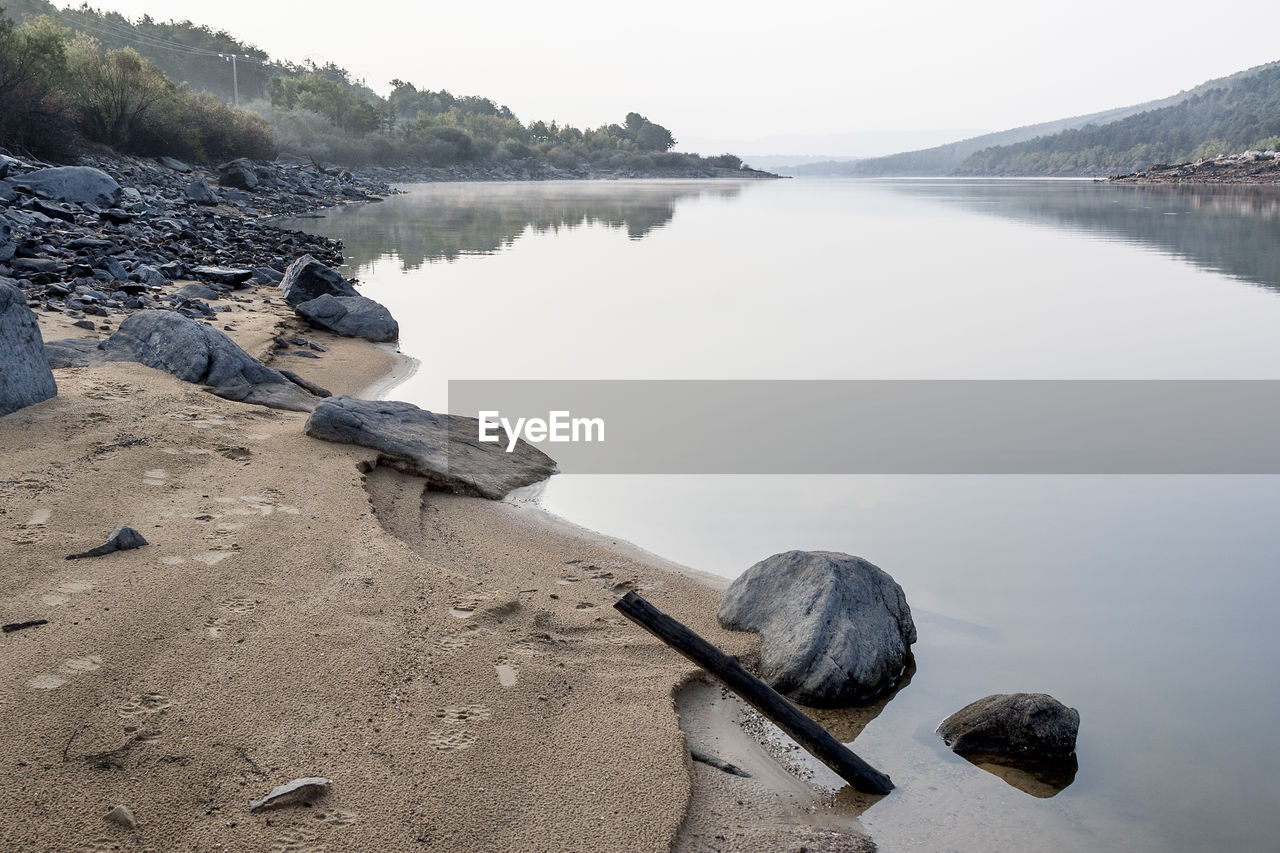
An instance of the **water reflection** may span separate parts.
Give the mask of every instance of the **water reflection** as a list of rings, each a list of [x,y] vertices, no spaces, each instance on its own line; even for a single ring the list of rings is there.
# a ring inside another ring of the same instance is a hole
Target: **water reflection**
[[[645,182],[563,182],[494,184],[448,183],[411,186],[407,194],[390,198],[378,205],[337,208],[318,220],[284,221],[283,225],[344,240],[348,265],[357,270],[393,251],[403,270],[414,270],[429,262],[499,252],[527,232],[541,235],[594,224],[625,231],[632,240],[639,240],[672,221],[679,203],[701,197],[732,199],[742,192],[741,184],[663,181]]]
[[[961,756],[977,767],[1001,779],[1011,786],[1034,797],[1045,799],[1053,797],[1072,784],[1078,771],[1078,760],[1075,754],[1063,759],[1016,759],[1008,756],[974,753]]]
[[[1008,181],[990,182],[945,182],[903,182],[891,184],[898,192],[942,200],[970,211],[997,215],[1020,221],[1096,234],[1152,248],[1202,267],[1280,292],[1280,187],[1256,186],[1114,185],[1085,182]]]

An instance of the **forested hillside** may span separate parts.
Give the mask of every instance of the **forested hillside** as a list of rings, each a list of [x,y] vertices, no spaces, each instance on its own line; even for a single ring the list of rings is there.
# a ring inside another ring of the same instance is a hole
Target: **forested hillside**
[[[809,164],[794,170],[801,175],[888,176],[1003,175],[1101,175],[1133,170],[1159,162],[1194,159],[1251,147],[1278,131],[1266,130],[1280,114],[1275,109],[1276,97],[1265,93],[1274,86],[1280,63],[1271,63],[1207,82],[1171,97],[1132,106],[979,136],[928,149],[856,161]]]
[[[1013,145],[985,149],[967,158],[956,171],[963,175],[1075,175],[1104,176],[1139,171],[1155,164],[1189,162],[1255,148],[1280,148],[1280,65],[1271,64],[1219,87],[1208,88],[1173,106],[1148,111],[1106,125],[1085,127]]]
[[[274,61],[266,52],[227,33],[186,22],[160,23],[147,16],[136,21],[87,7],[60,9],[45,0],[0,0],[0,144],[47,156],[63,155],[79,139],[106,143],[122,151],[210,160],[239,156],[263,157],[281,151],[354,165],[486,166],[512,164],[564,170],[588,168],[621,171],[738,170],[742,162],[732,155],[709,158],[675,152],[676,139],[669,129],[633,111],[620,123],[582,129],[543,121],[521,122],[509,108],[485,97],[455,95],[397,79],[385,99],[338,65]]]

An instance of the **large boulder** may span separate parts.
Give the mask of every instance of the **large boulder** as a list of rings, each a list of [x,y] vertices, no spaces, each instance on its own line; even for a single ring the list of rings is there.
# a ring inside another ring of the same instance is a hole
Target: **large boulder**
[[[337,297],[329,294],[324,294],[318,298],[295,305],[295,312],[313,326],[344,336],[361,338],[376,342],[395,341],[399,334],[398,323],[384,306],[377,302],[362,296]]]
[[[1039,693],[994,694],[971,703],[945,719],[936,730],[951,749],[960,754],[983,754],[1033,759],[1061,759],[1070,756],[1075,750],[1080,717],[1077,710],[1066,706],[1050,695]]]
[[[218,181],[220,186],[252,191],[257,187],[259,180],[253,163],[246,159],[240,158],[229,162],[220,167]]]
[[[222,332],[208,325],[175,312],[151,309],[136,312],[124,320],[115,333],[95,346],[91,341],[57,341],[51,345],[60,366],[89,366],[107,361],[134,361],[169,373],[185,381],[208,386],[213,393],[227,399],[293,411],[312,411],[318,399],[277,371],[262,365]]]
[[[789,551],[760,561],[735,580],[725,594],[717,615],[723,628],[754,631],[762,635],[762,676],[771,686],[799,703],[816,706],[863,703],[893,686],[905,671],[917,633],[903,591],[890,575],[862,558],[834,552]]]
[[[482,443],[478,441],[479,422],[473,418],[429,412],[411,404],[394,401],[366,401],[343,395],[323,400],[309,418],[303,431],[314,437],[335,442],[354,444],[375,449],[381,454],[380,462],[402,471],[426,478],[433,489],[498,500],[517,488],[544,480],[556,471],[555,461],[521,439],[511,453],[505,451],[506,443]]]
[[[81,204],[92,204],[102,207],[114,207],[120,205],[123,193],[121,186],[110,175],[96,168],[80,166],[65,166],[41,169],[16,178],[11,182],[60,201]]]
[[[36,315],[31,311],[22,290],[0,279],[0,416],[56,396],[57,388],[45,351]]]
[[[353,286],[336,270],[318,261],[310,255],[303,255],[289,265],[280,284],[283,297],[292,307],[316,299],[326,294],[339,297],[355,297],[359,295]]]

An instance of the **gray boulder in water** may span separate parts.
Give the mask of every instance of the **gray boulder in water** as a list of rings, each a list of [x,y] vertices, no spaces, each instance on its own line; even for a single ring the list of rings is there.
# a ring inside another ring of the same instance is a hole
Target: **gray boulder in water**
[[[92,204],[102,207],[114,207],[120,204],[123,192],[118,182],[105,172],[96,168],[80,166],[65,166],[41,169],[16,178],[12,182],[60,201],[81,204]]]
[[[318,298],[295,305],[295,312],[313,326],[347,337],[356,337],[375,342],[395,341],[399,335],[398,323],[384,306],[377,302],[362,296],[336,296],[325,294]]]
[[[57,389],[47,356],[36,316],[27,305],[24,293],[18,288],[0,279],[0,416],[56,396]]]
[[[290,305],[295,307],[302,303],[316,299],[326,294],[339,297],[355,297],[359,295],[353,286],[336,270],[318,261],[310,255],[303,255],[289,265],[280,284],[282,296]]]
[[[70,340],[51,343],[59,366],[88,366],[110,361],[134,361],[169,373],[185,381],[209,386],[213,393],[226,399],[294,411],[312,411],[318,399],[274,369],[262,365],[221,331],[172,311],[144,310],[130,315],[109,338],[93,346],[91,342]]]
[[[1059,759],[1069,757],[1075,750],[1080,718],[1077,710],[1066,706],[1050,695],[1039,693],[994,694],[971,703],[945,719],[937,730],[949,747],[959,754],[982,754],[1035,759]]]
[[[895,685],[909,662],[909,647],[918,637],[903,590],[888,574],[864,559],[837,552],[790,551],[764,559],[735,580],[726,592],[717,615],[726,629],[754,631],[762,635],[762,676],[774,689],[805,705],[826,706],[862,703]]]
[[[306,434],[321,439],[373,448],[382,454],[381,463],[427,479],[430,486],[438,490],[499,500],[515,489],[541,481],[556,471],[555,461],[521,439],[511,453],[505,452],[506,441],[491,444],[478,442],[479,422],[473,418],[430,412],[408,403],[393,401],[366,401],[342,395],[320,401],[304,427]]]

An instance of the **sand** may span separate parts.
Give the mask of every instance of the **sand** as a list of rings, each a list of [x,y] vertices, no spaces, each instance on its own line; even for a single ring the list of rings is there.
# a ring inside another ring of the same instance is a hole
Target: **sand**
[[[718,770],[690,763],[674,700],[697,669],[610,607],[620,594],[633,588],[731,653],[751,656],[757,638],[718,629],[719,586],[627,545],[555,520],[533,506],[424,492],[423,481],[377,466],[374,452],[304,437],[305,415],[234,403],[139,364],[55,371],[59,396],[0,419],[0,622],[49,621],[1,636],[0,850],[471,851],[861,850],[862,838],[815,834],[805,793],[793,780],[740,788]],[[331,348],[318,359],[281,355],[274,362],[338,393],[373,394],[414,367],[394,350],[305,330],[264,289],[217,321],[251,353],[269,359],[272,334],[296,331]],[[313,803],[249,813],[248,802],[293,778],[330,778],[331,790]],[[131,525],[151,542],[143,548],[75,562],[63,557],[96,546],[118,524]],[[706,713],[699,730],[733,732],[735,711],[683,695]],[[50,314],[41,319],[46,338],[69,337],[67,320]],[[104,819],[117,803],[137,816],[133,830]]]

